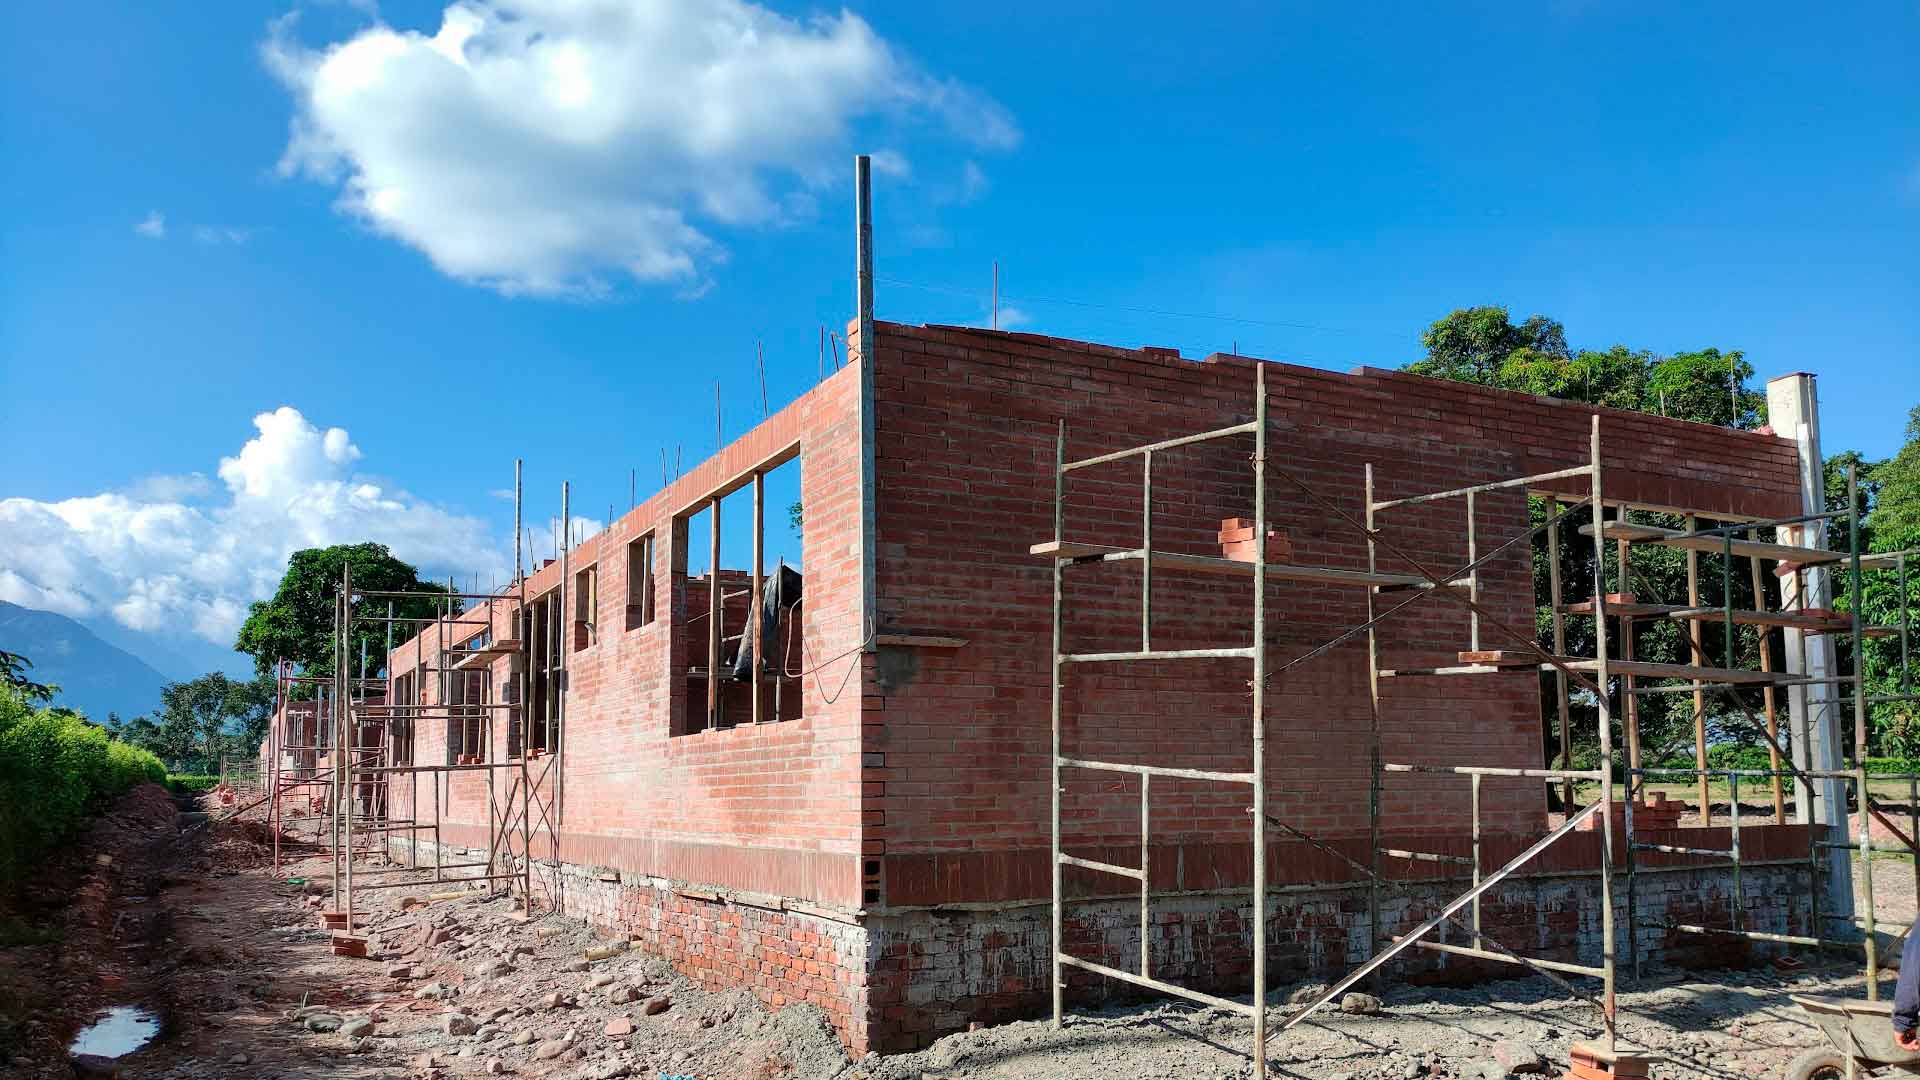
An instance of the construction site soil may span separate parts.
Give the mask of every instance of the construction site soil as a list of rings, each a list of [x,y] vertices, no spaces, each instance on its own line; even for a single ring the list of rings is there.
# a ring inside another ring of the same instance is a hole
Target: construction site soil
[[[421,903],[427,894],[452,888],[410,871],[381,880],[419,878],[420,886],[361,893],[371,959],[335,956],[317,914],[330,861],[322,850],[298,849],[276,875],[269,866],[269,838],[260,824],[182,812],[161,787],[135,789],[0,909],[0,1075],[12,1077],[241,1078],[555,1077],[726,1080],[1010,1080],[1014,1078],[1240,1078],[1248,1075],[1249,1020],[1235,1013],[1162,1001],[1071,1015],[1063,1030],[1036,1019],[953,1035],[916,1054],[849,1060],[821,1013],[805,1005],[770,1011],[744,991],[708,992],[579,921],[551,916],[520,920],[508,899],[478,892]],[[1598,1034],[1595,1006],[1535,977],[1446,989],[1388,986],[1378,1003],[1359,998],[1271,1040],[1272,1076],[1309,1080],[1559,1075],[1571,1044]],[[1775,1076],[1792,1056],[1822,1040],[1787,999],[1793,993],[1862,996],[1857,953],[1738,969],[1648,972],[1620,994],[1622,1036],[1664,1055],[1655,1077],[1743,1080]],[[73,1058],[74,1037],[113,1007],[153,1020],[151,1041],[118,1057]],[[1877,887],[1883,919],[1904,923],[1914,918],[1913,876],[1906,863],[1889,861]],[[1297,986],[1274,992],[1280,1003],[1306,1001],[1317,987]]]

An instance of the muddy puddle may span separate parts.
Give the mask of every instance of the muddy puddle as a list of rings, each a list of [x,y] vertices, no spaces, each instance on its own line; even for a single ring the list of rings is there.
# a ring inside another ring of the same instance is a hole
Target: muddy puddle
[[[160,1019],[150,1011],[134,1006],[116,1006],[109,1009],[104,1016],[81,1031],[68,1049],[73,1057],[90,1056],[111,1059],[125,1056],[145,1046],[156,1037],[160,1029]]]

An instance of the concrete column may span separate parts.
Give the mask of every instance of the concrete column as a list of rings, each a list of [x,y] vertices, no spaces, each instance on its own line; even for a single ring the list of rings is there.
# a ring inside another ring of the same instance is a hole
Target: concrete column
[[[1814,374],[1801,372],[1772,379],[1767,386],[1769,417],[1776,434],[1796,441],[1800,456],[1802,513],[1825,511],[1824,475]],[[1844,766],[1841,688],[1831,683],[1788,687],[1789,726],[1794,764],[1801,769],[1836,770]],[[1837,780],[1818,781],[1813,806],[1796,798],[1796,821],[1826,826],[1826,839],[1845,843],[1849,839],[1844,783]],[[1787,671],[1816,678],[1832,677],[1837,671],[1833,635],[1804,635],[1798,631],[1784,630]],[[1850,853],[1839,849],[1829,851],[1821,912],[1850,917],[1854,913]],[[1804,607],[1831,608],[1833,583],[1827,567],[1806,570]],[[1826,548],[1824,522],[1780,529],[1780,542],[1813,548]],[[1794,576],[1781,578],[1784,605],[1789,609],[1802,606]],[[1849,937],[1852,923],[1837,921],[1813,930],[1819,936]]]

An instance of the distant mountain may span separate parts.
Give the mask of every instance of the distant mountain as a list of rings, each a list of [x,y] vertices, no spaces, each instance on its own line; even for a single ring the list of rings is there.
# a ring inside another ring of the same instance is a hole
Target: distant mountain
[[[65,616],[0,601],[0,650],[23,655],[33,663],[27,674],[36,682],[58,684],[62,689],[55,702],[77,709],[95,721],[104,723],[110,711],[124,719],[154,711],[159,707],[161,687],[172,680],[140,658],[105,641],[82,624]]]
[[[186,681],[210,672],[221,671],[236,679],[251,680],[255,674],[252,658],[193,635],[164,636],[157,633],[132,630],[121,625],[107,615],[77,620],[108,644],[128,652],[159,670],[171,681]]]

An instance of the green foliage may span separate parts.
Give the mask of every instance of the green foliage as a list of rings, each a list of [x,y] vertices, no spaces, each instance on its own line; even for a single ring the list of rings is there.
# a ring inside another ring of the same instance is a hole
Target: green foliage
[[[1711,348],[1665,356],[1617,345],[1605,350],[1569,350],[1561,323],[1538,314],[1515,326],[1505,307],[1487,306],[1457,310],[1433,323],[1421,336],[1428,355],[1405,366],[1409,372],[1628,410],[1644,411],[1716,425],[1752,428],[1764,421],[1764,395],[1746,386],[1754,372],[1740,351]]]
[[[167,774],[165,782],[170,792],[179,795],[198,796],[206,793],[218,785],[220,779],[217,774]]]
[[[1709,755],[1709,769],[1766,770],[1770,768],[1770,760],[1766,747],[1723,745],[1711,749]],[[1866,760],[1868,774],[1876,776],[1920,774],[1920,756],[1873,756]],[[1676,755],[1661,763],[1666,767],[1692,769],[1692,755]],[[1787,771],[1787,763],[1783,761],[1782,772]]]
[[[334,652],[335,603],[342,583],[343,569],[350,567],[354,589],[439,593],[448,591],[446,586],[420,580],[417,569],[393,556],[386,546],[372,542],[296,551],[272,599],[253,603],[238,635],[235,648],[254,657],[257,673],[268,675],[276,659],[290,660],[308,675],[328,677],[337,670]],[[378,672],[385,661],[386,623],[357,622],[347,662],[357,676]],[[443,602],[426,596],[396,599],[393,613],[400,618],[433,618]],[[302,684],[297,693],[310,693],[312,684]],[[367,656],[366,670],[361,670],[361,655]]]
[[[1828,505],[1837,508],[1846,507],[1846,464],[1853,464],[1858,474],[1858,499],[1865,514],[1859,543],[1863,552],[1878,553],[1920,550],[1920,406],[1910,410],[1904,446],[1891,458],[1880,462],[1863,461],[1856,452],[1828,461]],[[1898,627],[1904,619],[1909,628],[1908,653],[1920,650],[1920,555],[1909,559],[1903,597],[1898,569],[1862,573],[1860,612],[1865,625]],[[1913,701],[1892,701],[1869,706],[1874,747],[1881,752],[1920,757],[1920,708]],[[1903,670],[1900,637],[1869,639],[1864,646],[1868,696],[1920,693],[1920,672]],[[1853,610],[1846,573],[1836,575],[1836,609]],[[1844,521],[1830,533],[1835,548],[1849,551]],[[1845,664],[1850,664],[1851,639],[1842,635],[1835,638]]]
[[[1459,309],[1432,324],[1421,337],[1428,356],[1406,368],[1416,374],[1491,385],[1508,385],[1500,381],[1500,370],[1520,353],[1525,353],[1507,377],[1519,377],[1518,370],[1533,361],[1543,365],[1555,359],[1564,361],[1569,355],[1561,323],[1541,316],[1533,316],[1517,327],[1511,322],[1507,308],[1494,306]]]
[[[222,755],[253,757],[265,735],[274,701],[274,684],[270,675],[247,681],[235,681],[219,671],[185,682],[165,685],[157,718],[143,716],[124,721],[110,714],[108,728],[118,739],[151,752],[178,771],[203,774],[217,770]]]
[[[139,783],[164,781],[166,771],[156,756],[113,738],[102,728],[67,710],[51,709],[11,683],[0,684],[0,883],[11,883],[38,858],[71,836],[105,801]]]
[[[1603,350],[1569,348],[1562,324],[1539,314],[1515,325],[1504,307],[1488,306],[1456,310],[1431,325],[1421,338],[1428,355],[1406,366],[1407,371],[1613,408],[1648,412],[1709,424],[1749,428],[1764,421],[1764,395],[1746,386],[1754,371],[1738,350],[1704,349],[1667,356],[1618,344]],[[1631,549],[1625,581],[1611,553],[1599,570],[1606,592],[1631,592],[1644,602],[1686,604],[1689,595],[1684,552],[1642,545]],[[1692,743],[1692,704],[1688,695],[1646,695],[1636,701],[1645,760],[1655,761]],[[1663,620],[1634,623],[1637,659],[1671,663],[1693,663],[1693,651],[1681,623]],[[1592,543],[1562,542],[1559,567],[1566,597],[1577,602],[1594,591],[1595,565]],[[1754,741],[1742,714],[1715,695],[1709,697],[1709,741]],[[1566,619],[1567,653],[1592,656],[1596,641],[1591,619]],[[1719,606],[1726,595],[1716,559],[1700,559],[1701,603]],[[1733,641],[1736,662],[1758,667],[1759,634],[1752,627],[1739,627]],[[1534,574],[1539,597],[1547,597],[1550,568],[1544,532],[1533,541]],[[1575,737],[1592,740],[1594,705],[1576,694],[1573,701]],[[1741,565],[1731,579],[1731,599],[1737,607],[1754,607],[1750,573]],[[1557,738],[1557,700],[1550,675],[1543,675],[1543,710],[1550,743]],[[1703,627],[1702,649],[1718,665],[1728,644],[1720,626]],[[1560,527],[1563,542],[1592,520],[1586,507],[1572,506]],[[1635,522],[1683,529],[1683,518],[1636,511]],[[1542,606],[1535,617],[1541,645],[1551,648],[1551,612]],[[1533,523],[1545,521],[1547,501],[1533,500]],[[1777,585],[1763,583],[1773,604],[1778,606]],[[1775,661],[1784,665],[1775,634]],[[1617,650],[1618,625],[1609,628]],[[1743,692],[1756,709],[1759,696]]]
[[[1757,428],[1765,419],[1765,400],[1763,394],[1745,388],[1754,371],[1738,349],[1724,353],[1714,347],[1653,360],[1648,370],[1640,405],[1631,407],[1710,424],[1740,428]]]
[[[60,689],[57,685],[38,683],[28,678],[24,672],[32,666],[32,662],[22,655],[0,650],[0,683],[18,690],[31,701],[46,702],[58,693]]]

